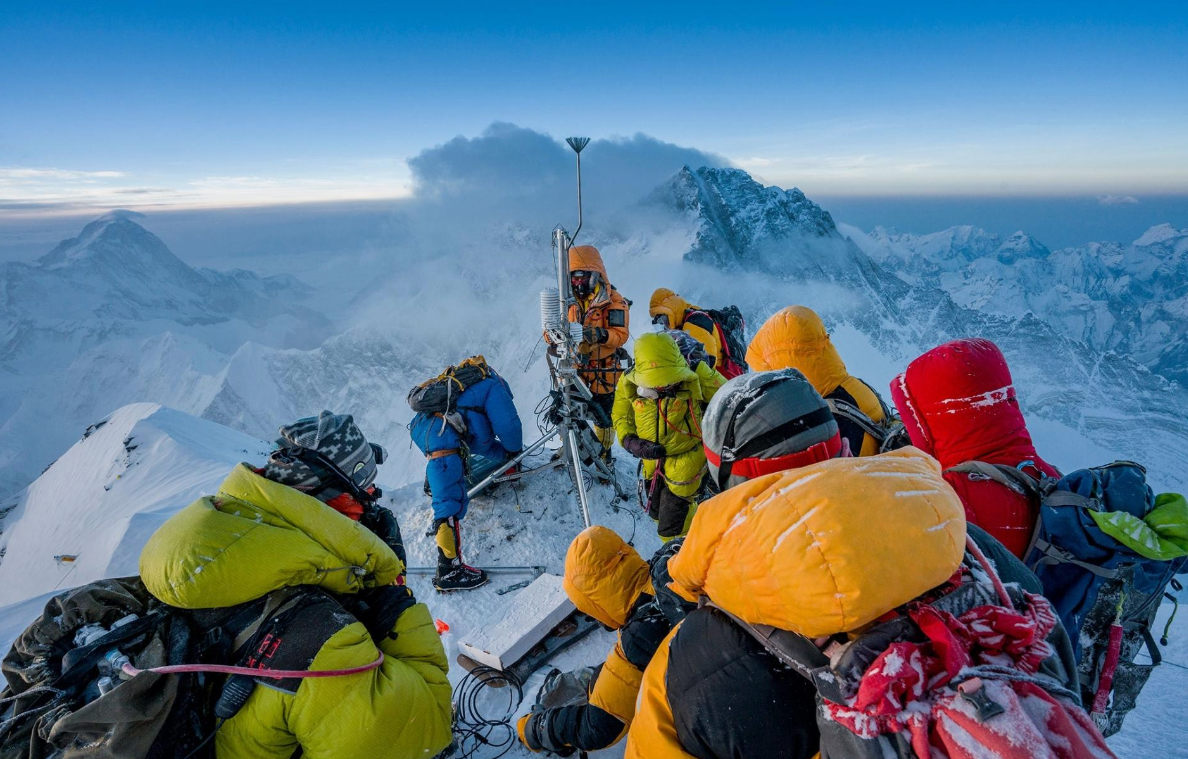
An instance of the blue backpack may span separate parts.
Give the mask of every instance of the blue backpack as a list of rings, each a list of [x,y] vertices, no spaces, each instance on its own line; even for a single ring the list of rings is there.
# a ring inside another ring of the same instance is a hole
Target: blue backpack
[[[1025,562],[1035,573],[1072,640],[1080,674],[1082,700],[1105,736],[1117,733],[1152,671],[1162,658],[1151,630],[1163,599],[1178,600],[1166,589],[1182,590],[1174,575],[1183,572],[1188,558],[1188,512],[1182,496],[1167,494],[1156,497],[1147,483],[1145,468],[1133,462],[1119,461],[1103,466],[1078,470],[1059,478],[1035,479],[1016,468],[970,461],[953,470],[994,480],[1037,501],[1040,515]],[[1134,661],[1143,650],[1150,654],[1150,664]],[[1165,646],[1170,618],[1161,641]]]

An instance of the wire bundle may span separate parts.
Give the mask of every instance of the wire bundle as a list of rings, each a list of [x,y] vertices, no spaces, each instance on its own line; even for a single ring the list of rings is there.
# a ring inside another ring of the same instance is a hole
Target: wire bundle
[[[516,744],[518,738],[511,719],[524,699],[523,684],[515,674],[480,665],[463,677],[454,690],[454,721],[453,730],[457,749],[453,756],[457,759],[477,759],[479,751],[484,747],[490,747],[495,752],[482,759],[497,759],[506,755]],[[483,703],[485,694],[499,686],[506,686],[508,698],[507,706],[499,716],[491,716],[486,713],[487,704]]]

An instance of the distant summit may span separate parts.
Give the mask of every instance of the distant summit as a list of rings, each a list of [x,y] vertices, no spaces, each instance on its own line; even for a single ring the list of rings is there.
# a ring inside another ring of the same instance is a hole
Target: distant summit
[[[797,269],[807,263],[815,268],[816,263],[807,261],[821,247],[817,244],[826,239],[844,243],[830,214],[809,199],[798,189],[787,190],[762,185],[741,169],[701,167],[695,170],[686,165],[657,190],[650,199],[682,214],[689,214],[697,221],[696,238],[686,257],[691,261],[729,268]]]

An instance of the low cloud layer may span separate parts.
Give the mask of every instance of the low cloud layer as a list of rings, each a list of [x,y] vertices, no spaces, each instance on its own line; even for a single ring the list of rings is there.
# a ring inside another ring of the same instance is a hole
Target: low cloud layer
[[[1133,196],[1125,195],[1106,195],[1097,197],[1099,205],[1107,206],[1124,205],[1134,205],[1139,204],[1139,200]]]

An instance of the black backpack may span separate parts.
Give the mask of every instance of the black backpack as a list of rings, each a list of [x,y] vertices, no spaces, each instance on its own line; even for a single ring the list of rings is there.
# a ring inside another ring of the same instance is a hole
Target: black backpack
[[[482,355],[469,358],[457,365],[449,367],[438,376],[424,382],[410,390],[407,397],[408,404],[414,412],[428,415],[453,413],[456,409],[457,399],[466,389],[495,374]]]
[[[833,398],[825,399],[835,417],[844,418],[855,424],[879,443],[879,454],[912,445],[902,419],[886,404],[881,395],[866,383],[858,380],[876,395],[883,412],[883,419],[880,423],[873,420],[858,407],[845,401]],[[857,450],[853,455],[858,455]]]
[[[747,345],[745,320],[740,309],[732,305],[721,309],[696,309],[689,313],[704,313],[715,323],[721,338],[724,351],[722,366],[717,368],[721,371],[725,367],[729,373],[725,375],[729,378],[746,372],[745,356]]]
[[[317,588],[286,588],[234,608],[185,611],[165,605],[151,596],[138,577],[101,580],[60,594],[48,601],[43,613],[14,643],[1,665],[8,686],[0,693],[0,759],[214,759],[215,703],[223,691],[221,677],[207,674],[159,674],[143,670],[128,680],[119,675],[124,660],[141,670],[175,664],[223,664],[243,662],[269,636],[270,651],[285,652],[284,662],[306,667],[327,637],[325,625],[289,626],[296,614],[314,603],[335,603],[330,596]],[[274,681],[282,690],[288,681]]]

